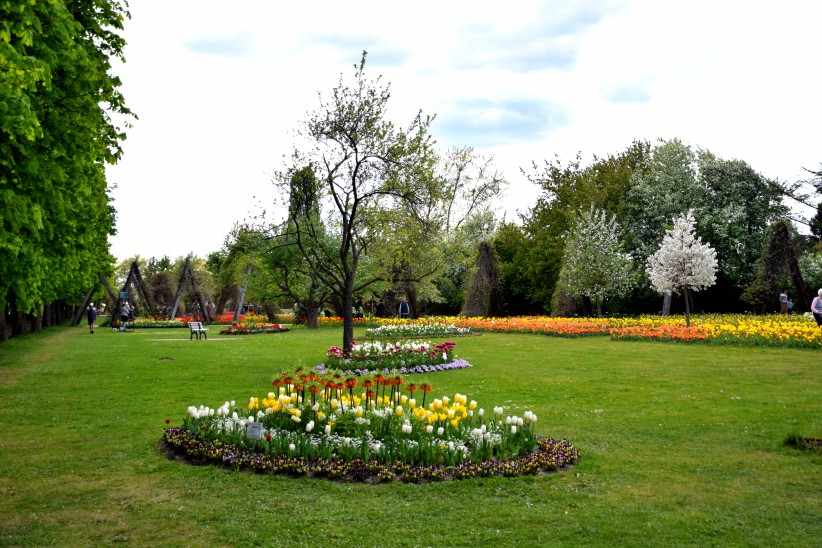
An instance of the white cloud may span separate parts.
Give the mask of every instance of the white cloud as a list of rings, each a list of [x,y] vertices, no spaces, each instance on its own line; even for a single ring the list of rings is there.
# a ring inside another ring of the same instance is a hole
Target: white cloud
[[[375,69],[392,82],[395,119],[407,122],[419,108],[440,115],[441,144],[477,144],[482,152],[493,154],[511,182],[504,204],[508,212],[529,207],[538,192],[520,176],[519,167],[556,155],[568,159],[578,151],[601,155],[621,150],[633,139],[679,138],[725,157],[741,158],[766,175],[792,181],[802,176],[801,168],[822,163],[822,110],[818,105],[819,75],[816,69],[822,38],[816,27],[822,18],[822,4],[806,2],[585,2],[523,2],[513,6],[489,2],[418,2],[395,7],[385,3],[315,3],[211,2],[191,1],[132,3],[132,20],[126,24],[127,64],[115,68],[123,80],[125,97],[139,118],[129,132],[122,161],[109,170],[118,212],[118,233],[112,240],[115,256],[202,253],[218,248],[234,222],[250,214],[256,199],[268,207],[274,197],[270,177],[290,151],[291,136],[306,112],[316,104],[316,91],[325,91],[358,60],[360,50],[368,47]]]

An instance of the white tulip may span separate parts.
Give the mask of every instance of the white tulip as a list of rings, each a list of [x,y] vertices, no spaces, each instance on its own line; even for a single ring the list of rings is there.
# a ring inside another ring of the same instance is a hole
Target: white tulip
[[[290,443],[288,447],[289,447],[289,451],[293,452],[294,450],[295,452],[296,448],[295,444],[291,443]]]
[[[444,434],[444,429],[443,427],[439,427],[437,430],[437,435],[441,435],[440,436]]]
[[[517,432],[517,427],[516,425],[512,425],[511,428],[511,432],[512,434],[516,434]]]
[[[313,429],[315,425],[314,421],[312,420],[307,423],[305,429],[306,427],[306,432],[311,432]]]
[[[325,434],[328,435],[331,433],[331,426],[332,425],[329,424],[325,425],[324,430]]]
[[[433,427],[432,425],[428,425],[425,427],[425,431],[430,434],[431,433],[433,432]]]

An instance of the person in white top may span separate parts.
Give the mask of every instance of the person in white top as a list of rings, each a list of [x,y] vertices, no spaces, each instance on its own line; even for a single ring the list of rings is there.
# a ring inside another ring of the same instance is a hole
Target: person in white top
[[[818,296],[813,299],[811,306],[811,311],[816,321],[818,326],[822,326],[822,289],[818,289]]]

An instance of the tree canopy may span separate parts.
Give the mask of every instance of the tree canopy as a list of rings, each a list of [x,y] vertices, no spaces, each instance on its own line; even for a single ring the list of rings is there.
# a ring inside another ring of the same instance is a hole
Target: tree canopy
[[[127,14],[126,3],[118,0],[31,2],[0,0],[0,159],[0,309],[11,308],[12,322],[20,312],[41,316],[44,305],[59,300],[79,300],[85,291],[111,270],[112,259],[108,250],[108,237],[114,233],[115,216],[107,189],[104,165],[115,162],[121,154],[120,144],[124,136],[122,124],[131,114],[120,91],[120,80],[111,72],[111,59],[122,58],[124,43],[121,33]]]

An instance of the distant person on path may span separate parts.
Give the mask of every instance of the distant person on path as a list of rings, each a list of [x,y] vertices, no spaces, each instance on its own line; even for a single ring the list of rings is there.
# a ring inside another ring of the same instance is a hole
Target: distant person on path
[[[131,311],[131,307],[127,301],[125,301],[122,306],[120,312],[120,331],[123,332],[130,317]]]
[[[86,311],[88,324],[89,328],[90,334],[94,334],[95,324],[97,316],[97,311],[93,303],[90,303]]]
[[[818,326],[822,326],[822,289],[818,289],[818,296],[813,299],[811,306],[811,311]]]
[[[399,304],[399,318],[408,318],[410,314],[410,307],[408,303],[404,297]]]
[[[789,299],[788,297],[787,290],[786,290],[779,294],[780,313],[787,315],[788,313],[788,303]]]

